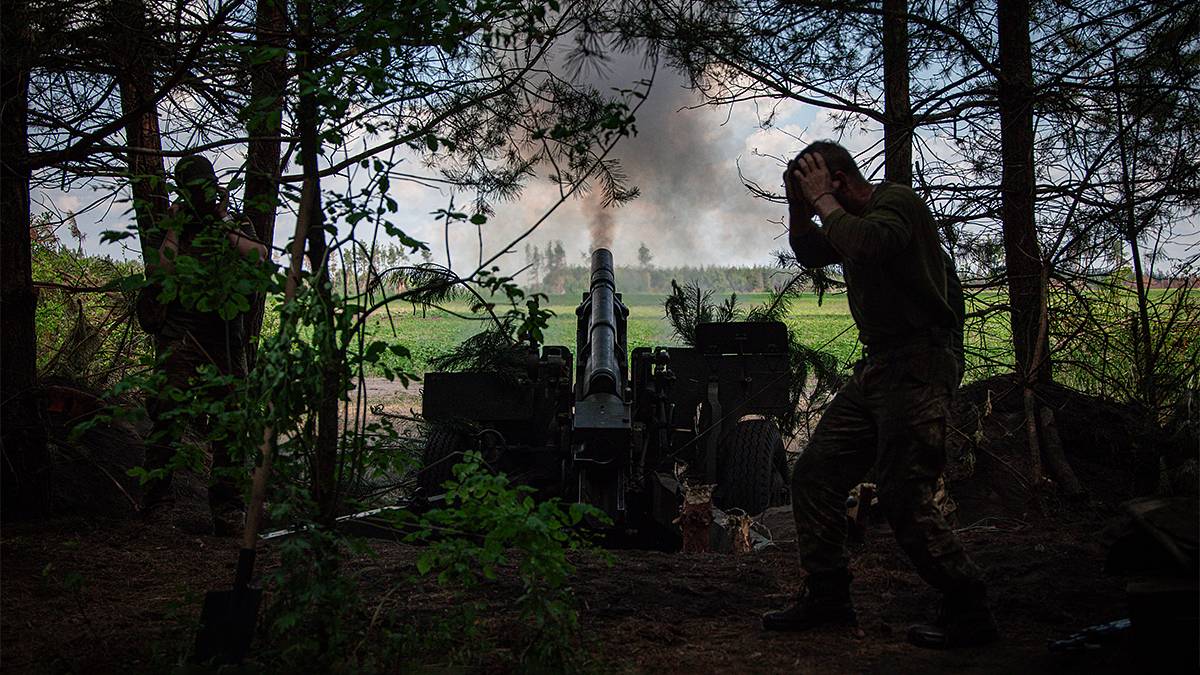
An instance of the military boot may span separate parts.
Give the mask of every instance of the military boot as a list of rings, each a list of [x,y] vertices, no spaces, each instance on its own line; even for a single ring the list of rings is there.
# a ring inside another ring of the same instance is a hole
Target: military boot
[[[767,630],[788,631],[801,631],[816,627],[833,626],[856,626],[857,622],[849,591],[851,576],[848,570],[843,569],[808,575],[794,605],[782,610],[765,613],[762,617],[763,628]]]
[[[908,642],[919,647],[937,649],[980,646],[993,642],[998,638],[998,632],[987,602],[986,588],[981,581],[963,588],[947,592],[944,596],[937,620],[932,624],[920,624],[912,626],[908,632]]]

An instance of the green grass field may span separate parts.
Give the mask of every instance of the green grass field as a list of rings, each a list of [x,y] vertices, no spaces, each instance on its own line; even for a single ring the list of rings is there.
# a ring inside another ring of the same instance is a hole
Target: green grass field
[[[447,311],[432,309],[414,311],[411,305],[392,304],[390,317],[384,312],[376,314],[369,323],[372,338],[406,346],[413,358],[406,362],[392,361],[388,365],[417,374],[427,372],[430,360],[486,327],[483,321],[461,318],[453,314],[469,314],[466,303],[448,305]],[[812,348],[832,353],[846,369],[862,353],[844,294],[827,295],[819,305],[816,294],[805,294],[792,303],[786,321],[802,342]],[[1008,317],[1004,312],[996,312],[967,321],[966,336],[968,381],[1011,371],[1013,360]],[[630,311],[628,330],[630,348],[674,345],[678,342],[664,316],[662,295],[632,294],[623,298]],[[1109,368],[1126,368],[1130,353],[1120,329],[1128,323],[1132,305],[1122,305],[1123,300],[1105,310],[1113,313],[1111,344],[1096,347],[1091,339],[1075,340],[1071,352],[1063,358]],[[577,296],[550,296],[548,305],[555,313],[547,329],[546,344],[566,346],[574,350]],[[1084,368],[1082,376],[1067,364],[1059,367],[1059,376],[1086,391],[1096,386]],[[767,294],[739,295],[739,305],[744,311],[766,300]],[[1001,296],[975,297],[969,304],[968,311],[1004,301]],[[1195,309],[1190,309],[1183,324],[1195,326]],[[1071,297],[1055,296],[1053,306],[1072,301]],[[1056,332],[1051,339],[1057,344],[1061,337]],[[1069,332],[1071,325],[1055,326]]]
[[[485,327],[485,322],[461,318],[453,314],[469,314],[466,303],[447,305],[446,310],[415,310],[409,305],[391,305],[390,313],[380,312],[371,319],[371,333],[374,338],[407,346],[412,355],[412,362],[403,366],[415,373],[425,372],[431,359],[445,352]],[[857,337],[844,295],[830,295],[819,306],[815,294],[805,296],[793,303],[787,322],[806,345],[833,352],[842,363],[848,363],[857,352]],[[664,316],[662,295],[638,294],[622,298],[630,311],[628,326],[629,348],[678,345]],[[579,296],[550,296],[548,307],[555,312],[546,333],[546,344],[569,346],[574,351],[576,320],[575,311]],[[747,309],[766,300],[767,294],[739,294],[739,306]]]

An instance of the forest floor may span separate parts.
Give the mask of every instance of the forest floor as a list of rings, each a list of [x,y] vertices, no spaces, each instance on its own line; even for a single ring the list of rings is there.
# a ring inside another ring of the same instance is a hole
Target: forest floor
[[[783,523],[776,534],[776,546],[746,556],[615,551],[610,564],[594,552],[576,555],[577,574],[573,581],[585,649],[597,671],[736,672],[1129,672],[1134,666],[1125,646],[1074,654],[1051,654],[1046,641],[1067,636],[1079,628],[1124,617],[1122,580],[1103,575],[1102,517],[1091,509],[1076,515],[1059,514],[1036,524],[977,525],[960,531],[968,549],[985,568],[1003,641],[985,648],[941,652],[915,649],[904,642],[907,625],[931,618],[938,597],[917,576],[883,524],[874,527],[854,553],[854,594],[863,635],[833,629],[800,635],[768,633],[760,629],[760,613],[785,604],[799,583],[794,550]],[[134,521],[94,521],[77,518],[26,526],[7,526],[0,541],[3,560],[2,658],[4,672],[159,672],[181,661],[189,648],[205,591],[230,588],[237,545],[234,539],[182,535],[177,531]],[[413,582],[418,548],[397,542],[373,541],[377,556],[357,558],[348,563],[369,602],[382,602],[385,610],[421,623],[450,615],[462,599],[427,580]],[[469,662],[487,672],[505,672],[513,663],[511,636],[522,629],[513,606],[522,589],[515,575],[506,575],[482,588],[484,639],[475,646]],[[394,670],[467,671],[441,653],[414,654]],[[264,572],[278,565],[277,547],[264,543],[260,555]]]
[[[973,482],[958,483],[960,534],[969,552],[985,570],[1002,641],[985,648],[941,652],[916,649],[904,641],[908,625],[934,617],[938,595],[920,580],[884,524],[874,524],[851,554],[861,634],[842,629],[798,634],[767,633],[760,628],[760,614],[788,603],[800,584],[790,512],[772,509],[764,519],[774,545],[752,554],[674,554],[645,551],[582,552],[571,557],[578,570],[571,580],[582,635],[581,651],[595,672],[1026,672],[1133,672],[1145,670],[1124,641],[1092,652],[1052,654],[1046,644],[1086,627],[1127,617],[1123,579],[1104,574],[1104,532],[1130,494],[1130,472],[1112,459],[1128,456],[1119,410],[1060,393],[1048,398],[1058,411],[1065,444],[1092,499],[1066,502],[1051,500],[1044,517],[1014,516],[1014,508],[995,510],[998,499],[972,495],[971,485],[999,485],[1015,456],[990,469],[986,460],[1024,447],[988,424],[1018,428],[1005,411],[1018,405],[1000,380],[963,388],[956,425],[999,440],[981,448]],[[107,503],[99,497],[115,483],[102,476],[98,481],[74,483],[76,515],[51,521],[5,525],[0,534],[0,671],[18,673],[71,672],[169,672],[188,659],[205,591],[230,589],[238,544],[235,539],[187,535],[174,527],[115,516],[129,504],[119,493]],[[467,598],[417,574],[416,561],[424,549],[402,542],[371,540],[375,555],[350,557],[342,567],[359,583],[365,617],[380,616],[423,637],[446,632]],[[388,653],[384,666],[395,672],[507,672],[516,670],[518,636],[528,632],[514,606],[523,589],[510,569],[469,597],[483,603],[477,638],[436,646],[436,640]],[[365,398],[384,412],[403,415],[420,406],[417,390],[371,377]],[[279,566],[279,539],[260,544],[260,575],[268,575]],[[362,634],[361,650],[384,652],[374,630]],[[204,511],[203,488],[190,492],[194,507]],[[970,411],[994,408],[986,424]]]

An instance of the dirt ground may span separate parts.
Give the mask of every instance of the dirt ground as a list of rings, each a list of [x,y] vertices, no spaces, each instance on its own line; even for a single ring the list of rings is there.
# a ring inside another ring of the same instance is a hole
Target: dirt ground
[[[951,446],[951,492],[959,498],[960,535],[986,573],[1003,641],[991,647],[950,652],[923,651],[906,645],[907,625],[933,617],[938,596],[919,579],[883,524],[875,525],[853,552],[854,593],[862,635],[843,630],[795,634],[771,634],[760,630],[760,613],[785,605],[800,583],[789,513],[776,511],[766,521],[774,543],[768,550],[743,556],[613,551],[610,566],[597,553],[579,554],[573,584],[585,650],[596,672],[996,672],[1144,672],[1124,642],[1090,652],[1058,655],[1047,650],[1048,640],[1066,637],[1081,628],[1125,617],[1124,579],[1104,574],[1104,529],[1117,513],[1117,505],[1136,491],[1135,472],[1126,466],[1140,435],[1115,422],[1121,413],[1063,394],[1049,400],[1058,412],[1066,449],[1090,495],[1085,501],[1049,502],[1046,517],[1023,516],[1018,500],[996,493],[1020,458],[1023,439],[1007,416],[1003,381],[964,388],[955,424],[965,430]],[[131,457],[113,459],[106,474],[80,473],[67,503],[74,515],[47,522],[3,526],[0,540],[0,671],[16,673],[75,672],[165,672],[187,660],[205,591],[230,588],[237,547],[236,540],[187,535],[166,525],[153,526],[130,518],[130,500],[117,483]],[[427,580],[414,581],[418,548],[395,541],[373,540],[377,556],[352,558],[345,567],[359,582],[369,608],[404,625],[430,625],[455,615],[462,599]],[[513,607],[522,589],[512,573],[482,588],[484,639],[473,645],[470,662],[488,673],[512,670],[514,635],[523,629]],[[418,392],[384,380],[371,380],[365,397],[383,413],[405,416],[420,405]],[[394,672],[463,672],[462,660],[428,649],[407,655]],[[260,552],[260,574],[278,566],[278,543],[263,543]],[[196,482],[191,499],[202,507],[203,491]],[[972,457],[969,473],[961,470],[963,456]],[[114,447],[109,438],[95,447]]]
[[[1101,519],[1061,516],[1034,526],[1011,522],[983,523],[961,531],[968,548],[986,569],[1003,641],[992,647],[946,652],[918,650],[903,641],[907,624],[931,617],[937,596],[922,584],[882,524],[873,528],[854,555],[855,593],[863,637],[841,630],[798,635],[766,633],[759,628],[759,614],[787,602],[799,582],[791,541],[745,556],[617,551],[610,567],[593,553],[580,556],[574,585],[586,647],[599,671],[740,672],[1128,672],[1132,664],[1124,646],[1071,655],[1050,654],[1046,642],[1086,626],[1124,617],[1122,580],[1102,574]],[[3,611],[1,615],[3,672],[155,672],[181,661],[189,647],[204,591],[229,587],[237,543],[232,539],[184,536],[136,522],[94,522],[76,518],[37,526],[6,526],[1,539]],[[385,610],[412,617],[444,615],[454,610],[455,598],[431,583],[409,583],[418,549],[396,542],[376,541],[377,558],[352,562],[368,598],[380,598]],[[516,579],[504,577],[484,589],[497,666],[512,661],[503,651],[504,637],[515,629],[511,604],[521,591]],[[278,563],[272,547],[264,544],[265,569]],[[423,664],[440,670],[442,655],[424,655]]]

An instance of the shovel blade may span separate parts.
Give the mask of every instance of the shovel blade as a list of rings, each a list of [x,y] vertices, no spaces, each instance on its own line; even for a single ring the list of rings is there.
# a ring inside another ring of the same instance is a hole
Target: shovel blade
[[[227,591],[211,591],[206,594],[195,644],[195,661],[199,663],[210,663],[216,665],[229,665],[241,663],[248,654],[255,630],[263,590],[254,588],[237,588]]]

